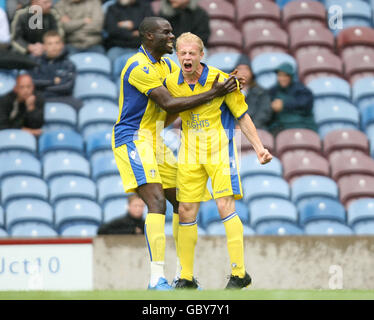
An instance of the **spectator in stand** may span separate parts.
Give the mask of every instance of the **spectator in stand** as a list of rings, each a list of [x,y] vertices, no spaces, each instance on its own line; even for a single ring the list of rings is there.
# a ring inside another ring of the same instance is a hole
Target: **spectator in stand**
[[[43,55],[36,60],[38,66],[31,71],[30,74],[32,76],[36,89],[43,92],[46,101],[61,102],[71,105],[78,110],[82,106],[82,102],[80,100],[73,97],[73,92],[76,74],[75,65],[68,58],[68,54],[64,46],[63,38],[55,31],[49,31],[44,35],[43,40],[45,51]]]
[[[98,0],[60,0],[56,4],[56,9],[60,16],[60,21],[65,32],[65,43],[70,54],[81,52],[92,52],[105,53],[105,49],[102,45],[102,35],[104,15],[101,6],[101,2]]]
[[[198,6],[198,0],[161,0],[161,7],[159,15],[163,17],[169,21],[173,29],[173,33],[177,39],[182,33],[189,32],[194,33],[202,39],[205,47],[207,46],[208,40],[210,35],[209,18],[208,14],[205,10]]]
[[[7,15],[5,11],[1,8],[0,9],[0,46],[4,48],[4,47],[8,47],[10,40],[9,23]]]
[[[117,57],[127,53],[133,54],[137,51],[141,44],[138,28],[143,19],[148,16],[152,16],[153,14],[150,4],[140,0],[118,0],[112,5],[108,7],[105,18],[104,29],[107,33],[106,38],[106,47],[108,50],[108,56],[113,63]]]
[[[60,24],[56,10],[52,6],[52,0],[31,0],[31,6],[38,6],[41,10],[42,16],[38,16],[38,11],[29,10],[30,6],[24,8],[16,11],[14,18],[11,24],[11,36],[13,49],[24,54],[29,54],[33,56],[41,56],[43,53],[43,47],[42,40],[45,33],[51,30],[55,30],[63,36],[64,32]]]
[[[44,99],[41,94],[34,91],[34,85],[31,76],[26,74],[24,74],[17,77],[16,85],[13,91],[6,95],[0,98],[0,129],[18,128],[26,131],[38,137],[42,132],[42,127],[44,119]]]
[[[273,117],[270,126],[270,130],[275,136],[282,130],[294,128],[304,128],[316,131],[317,129],[312,112],[313,106],[313,94],[308,88],[298,81],[294,79],[294,75],[295,71],[292,65],[288,63],[282,63],[277,69],[277,84],[269,90],[273,112]]]
[[[143,216],[145,205],[143,201],[137,194],[129,195],[128,202],[128,211],[126,215],[120,217],[101,225],[98,231],[98,235],[121,234],[144,234],[144,227],[145,221]]]
[[[31,0],[8,0],[7,3],[7,13],[10,21],[12,21],[14,17],[16,10],[21,9],[29,5],[30,1]]]
[[[270,121],[272,117],[272,110],[271,106],[270,97],[267,91],[258,85],[255,80],[255,76],[252,71],[249,58],[245,55],[241,55],[237,63],[236,68],[237,71],[236,76],[241,79],[242,88],[242,92],[246,97],[246,102],[248,106],[248,113],[250,116],[257,129],[261,129],[268,130],[268,126]]]

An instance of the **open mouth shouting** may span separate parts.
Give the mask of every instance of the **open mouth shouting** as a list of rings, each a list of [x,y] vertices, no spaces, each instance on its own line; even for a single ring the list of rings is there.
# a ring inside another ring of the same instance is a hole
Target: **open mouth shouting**
[[[192,72],[192,63],[190,62],[184,62],[183,65],[183,70],[186,72]]]

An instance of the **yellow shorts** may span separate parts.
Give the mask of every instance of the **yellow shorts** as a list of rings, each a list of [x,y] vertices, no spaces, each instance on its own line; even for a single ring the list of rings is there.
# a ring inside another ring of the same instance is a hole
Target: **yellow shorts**
[[[178,161],[177,180],[177,200],[181,202],[198,202],[210,200],[211,196],[208,198],[205,191],[207,182],[209,177],[211,178],[214,199],[233,195],[236,200],[241,199],[243,195],[239,171],[239,165],[235,143],[232,139],[227,145],[227,146],[220,150],[222,161],[211,163],[190,163],[183,161]]]
[[[158,183],[162,184],[163,189],[176,188],[177,161],[172,151],[163,143],[157,144],[157,151],[153,148],[152,143],[141,140],[135,140],[115,148],[113,147],[114,156],[123,184],[125,192],[130,193],[135,192],[138,187],[147,183]]]

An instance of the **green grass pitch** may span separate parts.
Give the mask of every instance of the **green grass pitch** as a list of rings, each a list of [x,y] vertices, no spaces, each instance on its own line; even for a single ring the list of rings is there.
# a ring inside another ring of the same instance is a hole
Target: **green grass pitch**
[[[106,290],[82,291],[0,291],[0,300],[374,300],[374,290],[258,290],[250,289],[241,291],[209,290],[202,291],[182,290],[165,292],[141,290],[133,290],[123,291],[119,290],[113,291]]]

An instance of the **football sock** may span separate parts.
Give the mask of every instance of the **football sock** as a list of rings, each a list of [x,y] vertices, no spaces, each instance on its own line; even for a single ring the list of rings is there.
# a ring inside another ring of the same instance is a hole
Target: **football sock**
[[[164,230],[165,222],[165,215],[157,213],[148,213],[145,222],[145,236],[150,256],[151,264],[151,285],[154,286],[157,282],[160,277],[164,277],[164,268],[165,246],[165,234]]]
[[[227,244],[230,260],[232,272],[232,275],[237,276],[241,278],[245,276],[244,256],[243,233],[243,226],[241,221],[239,217],[236,212],[234,212],[222,220],[224,224],[226,232],[227,240]]]
[[[180,223],[178,233],[178,249],[181,267],[180,278],[192,281],[193,275],[194,260],[194,256],[195,248],[198,236],[197,229],[197,225],[196,221],[189,223]]]
[[[179,258],[178,247],[178,238],[179,220],[179,214],[175,213],[174,212],[172,222],[173,232],[173,236],[175,244],[177,258],[176,259],[176,271],[175,278],[179,278],[180,276],[181,267]]]

